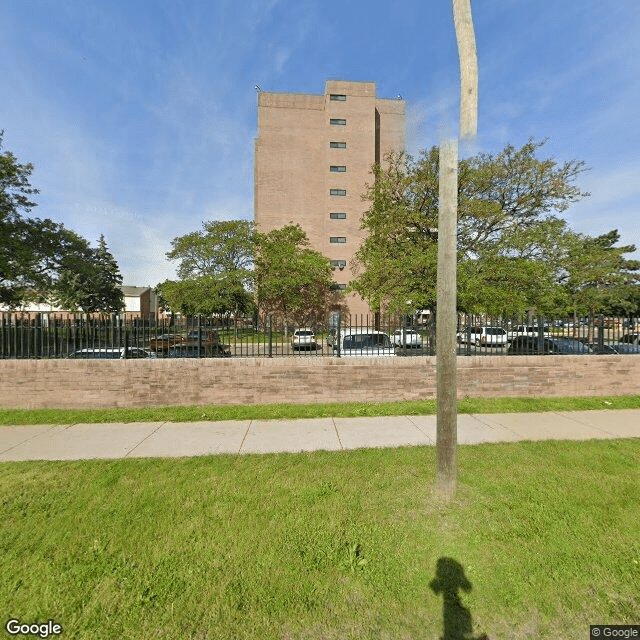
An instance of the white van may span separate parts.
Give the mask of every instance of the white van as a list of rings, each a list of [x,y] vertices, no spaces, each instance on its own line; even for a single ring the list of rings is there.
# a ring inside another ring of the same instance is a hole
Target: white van
[[[475,326],[464,329],[457,334],[457,340],[460,344],[468,342],[477,346],[496,346],[503,347],[507,345],[508,341],[507,331],[500,327],[483,327]]]
[[[396,355],[395,349],[386,333],[367,328],[359,328],[355,329],[345,329],[340,335],[340,355],[346,357],[354,356],[375,357],[387,357]],[[334,354],[337,354],[338,345],[333,345]]]
[[[525,336],[532,337],[537,337],[540,332],[538,325],[517,325],[513,330],[508,332],[508,339],[511,340],[517,337]],[[543,330],[542,332],[545,337],[549,335],[548,327],[543,325]]]

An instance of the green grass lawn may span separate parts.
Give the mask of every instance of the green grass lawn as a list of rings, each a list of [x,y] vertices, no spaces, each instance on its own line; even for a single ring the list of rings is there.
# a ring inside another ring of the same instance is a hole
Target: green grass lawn
[[[637,623],[640,619],[640,440],[491,444],[459,447],[459,488],[456,500],[446,505],[433,493],[435,449],[428,447],[292,454],[102,461],[0,463],[0,570],[0,602],[4,621],[14,617],[26,622],[54,620],[63,626],[63,638],[112,639],[276,639],[280,640],[423,639],[473,637],[564,640],[588,638],[590,623]]]
[[[285,419],[331,417],[414,415],[436,414],[436,400],[422,401],[326,403],[304,404],[274,404],[199,406],[176,406],[136,408],[82,409],[0,409],[0,425],[93,423],[108,422],[183,421],[267,419]],[[550,398],[467,398],[458,402],[458,412],[463,413],[488,413],[640,408],[640,395],[629,396]]]

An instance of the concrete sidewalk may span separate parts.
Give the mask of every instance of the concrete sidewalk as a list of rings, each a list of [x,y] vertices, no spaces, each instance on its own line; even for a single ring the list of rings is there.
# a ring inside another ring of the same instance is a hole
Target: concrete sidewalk
[[[291,452],[419,445],[436,445],[436,416],[398,416],[394,417],[331,418],[287,420],[260,420],[174,423],[168,422],[55,425],[0,427],[0,461],[41,460],[62,460],[134,457],[172,457],[235,453]],[[555,439],[572,440],[640,437],[640,409],[560,412],[491,414],[459,414],[458,419],[458,443],[463,444]]]

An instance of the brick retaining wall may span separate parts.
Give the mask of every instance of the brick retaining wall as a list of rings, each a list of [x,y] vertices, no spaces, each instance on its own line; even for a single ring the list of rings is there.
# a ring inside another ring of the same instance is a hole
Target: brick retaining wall
[[[387,401],[435,398],[435,357],[351,358],[300,357],[294,358],[200,359],[175,359],[108,361],[76,360],[0,360],[0,407],[40,408],[137,407],[171,405],[236,404],[289,402],[297,403],[341,401]],[[524,397],[640,394],[640,356],[606,356],[490,356],[458,358],[458,397]]]

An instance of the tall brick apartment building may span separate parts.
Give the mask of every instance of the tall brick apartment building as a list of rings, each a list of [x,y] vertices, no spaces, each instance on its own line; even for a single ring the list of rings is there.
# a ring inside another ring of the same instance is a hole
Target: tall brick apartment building
[[[312,247],[332,260],[334,282],[344,289],[352,277],[350,261],[362,242],[361,217],[368,205],[361,197],[373,179],[371,168],[374,163],[381,163],[387,150],[403,150],[405,142],[405,102],[400,99],[377,99],[375,82],[326,81],[324,95],[262,92],[258,93],[258,134],[255,144],[255,219],[259,231],[266,232],[290,223],[298,223],[307,233]],[[368,305],[356,294],[348,294],[347,303],[352,314],[370,313]]]

